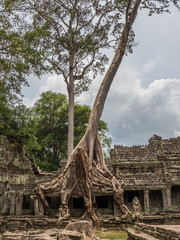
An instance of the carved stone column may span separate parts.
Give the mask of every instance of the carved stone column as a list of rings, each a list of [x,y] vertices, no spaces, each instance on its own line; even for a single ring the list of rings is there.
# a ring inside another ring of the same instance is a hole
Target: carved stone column
[[[9,192],[7,190],[4,195],[4,201],[2,210],[2,214],[4,215],[8,215],[9,214],[10,206]]]
[[[167,191],[166,190],[162,190],[162,194],[163,206],[163,210],[166,211],[167,211],[168,207],[167,195]]]
[[[34,200],[34,211],[35,215],[39,215],[39,205],[38,198],[37,198],[35,199]]]
[[[39,215],[44,215],[44,206],[41,200],[39,199],[38,198],[39,208]]]
[[[144,190],[144,208],[145,214],[149,214],[150,213],[150,209],[149,194],[149,190]]]
[[[16,197],[15,193],[11,195],[10,205],[10,209],[9,214],[11,215],[15,215],[16,211]]]
[[[114,214],[112,215],[117,216],[119,215],[119,210],[115,201],[113,201],[113,204]]]
[[[24,195],[20,194],[16,196],[16,212],[15,210],[16,214],[17,215],[21,215],[22,214],[23,202],[23,196]]]
[[[167,188],[167,199],[168,209],[171,210],[172,208],[172,197],[171,186]]]

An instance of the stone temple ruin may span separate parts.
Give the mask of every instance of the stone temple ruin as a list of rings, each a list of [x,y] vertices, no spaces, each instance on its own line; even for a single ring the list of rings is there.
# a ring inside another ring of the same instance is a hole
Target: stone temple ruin
[[[124,182],[124,200],[129,209],[132,210],[132,202],[135,196],[139,198],[143,211],[145,215],[152,214],[156,214],[164,212],[180,212],[180,137],[168,139],[163,139],[159,136],[155,135],[149,139],[149,144],[145,146],[134,146],[132,147],[116,146],[111,151],[111,156],[108,167],[115,176],[118,179]]]
[[[136,196],[139,200],[142,208],[142,214],[145,218],[149,216],[160,216],[166,213],[175,214],[177,223],[180,219],[180,137],[169,139],[163,139],[159,136],[155,135],[149,139],[149,144],[144,146],[137,146],[127,147],[116,145],[111,151],[110,158],[106,160],[108,168],[116,178],[124,182],[124,201],[130,210],[133,210],[133,200]],[[54,173],[45,173],[39,170],[32,159],[28,158],[25,153],[23,147],[18,144],[13,140],[9,140],[4,136],[0,136],[0,215],[7,216],[11,215],[18,216],[41,216],[54,218],[58,211],[60,200],[58,195],[50,195],[46,196],[46,200],[48,201],[50,208],[46,209],[39,199],[32,199],[31,197],[33,188],[46,181],[50,181],[59,174],[61,169]],[[111,216],[115,218],[118,214],[118,209],[113,199],[112,193],[109,189],[105,189],[96,196],[96,208],[99,216]],[[83,198],[78,198],[74,196],[69,200],[69,205],[72,217],[80,217],[84,211],[84,205]],[[1,231],[1,223],[0,226]]]

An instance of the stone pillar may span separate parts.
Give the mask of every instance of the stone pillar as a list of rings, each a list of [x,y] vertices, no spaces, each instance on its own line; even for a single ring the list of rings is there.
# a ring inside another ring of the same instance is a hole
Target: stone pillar
[[[120,213],[117,205],[115,201],[113,201],[113,205],[114,213],[113,215],[116,217],[119,216]]]
[[[4,196],[2,195],[0,195],[0,215],[2,212],[4,201]]]
[[[44,206],[41,200],[39,199],[38,198],[39,206],[39,215],[44,215]]]
[[[18,196],[17,194],[16,201],[16,215],[21,215],[22,214],[23,204],[23,196],[24,195],[20,194]]]
[[[10,205],[10,209],[9,214],[11,215],[15,215],[16,211],[16,195],[14,194],[11,195]]]
[[[150,209],[149,194],[149,190],[144,190],[144,210],[145,214],[149,214],[150,213]]]
[[[35,199],[34,200],[34,211],[35,215],[39,215],[39,205],[38,198],[37,198]]]
[[[163,211],[167,211],[168,207],[167,196],[167,191],[166,190],[162,190],[162,195],[163,207]]]
[[[10,206],[10,201],[8,193],[10,192],[6,191],[4,195],[4,202],[2,210],[2,214],[4,215],[8,215],[9,214]]]
[[[172,208],[172,197],[171,186],[167,188],[167,199],[168,209],[171,210]]]
[[[43,204],[39,198],[35,197],[33,197],[34,207],[34,211],[35,215],[44,215],[44,208]]]

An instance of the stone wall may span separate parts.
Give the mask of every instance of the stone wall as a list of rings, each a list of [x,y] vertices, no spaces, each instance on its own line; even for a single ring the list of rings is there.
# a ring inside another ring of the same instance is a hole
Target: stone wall
[[[158,213],[164,211],[175,211],[180,212],[180,137],[169,139],[163,139],[159,136],[155,135],[149,139],[149,144],[144,146],[144,145],[128,147],[117,145],[111,151],[110,159],[107,160],[112,172],[120,181],[124,182],[124,199],[127,206],[131,209],[132,207],[132,200],[136,195],[139,199],[143,209],[146,214]]]
[[[32,212],[33,210],[32,204],[30,201],[29,195],[31,194],[32,190],[35,186],[35,171],[33,162],[25,156],[24,147],[16,142],[17,141],[6,139],[8,138],[4,136],[0,136],[0,213],[5,214],[19,215],[23,214],[23,209],[25,212],[27,207],[28,207],[27,211]]]

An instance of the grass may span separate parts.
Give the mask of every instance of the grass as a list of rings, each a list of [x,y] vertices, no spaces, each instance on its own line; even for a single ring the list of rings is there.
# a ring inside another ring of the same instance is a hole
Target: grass
[[[95,233],[100,239],[113,240],[127,240],[127,238],[128,236],[126,231],[119,230],[103,231],[99,231],[99,230]]]

